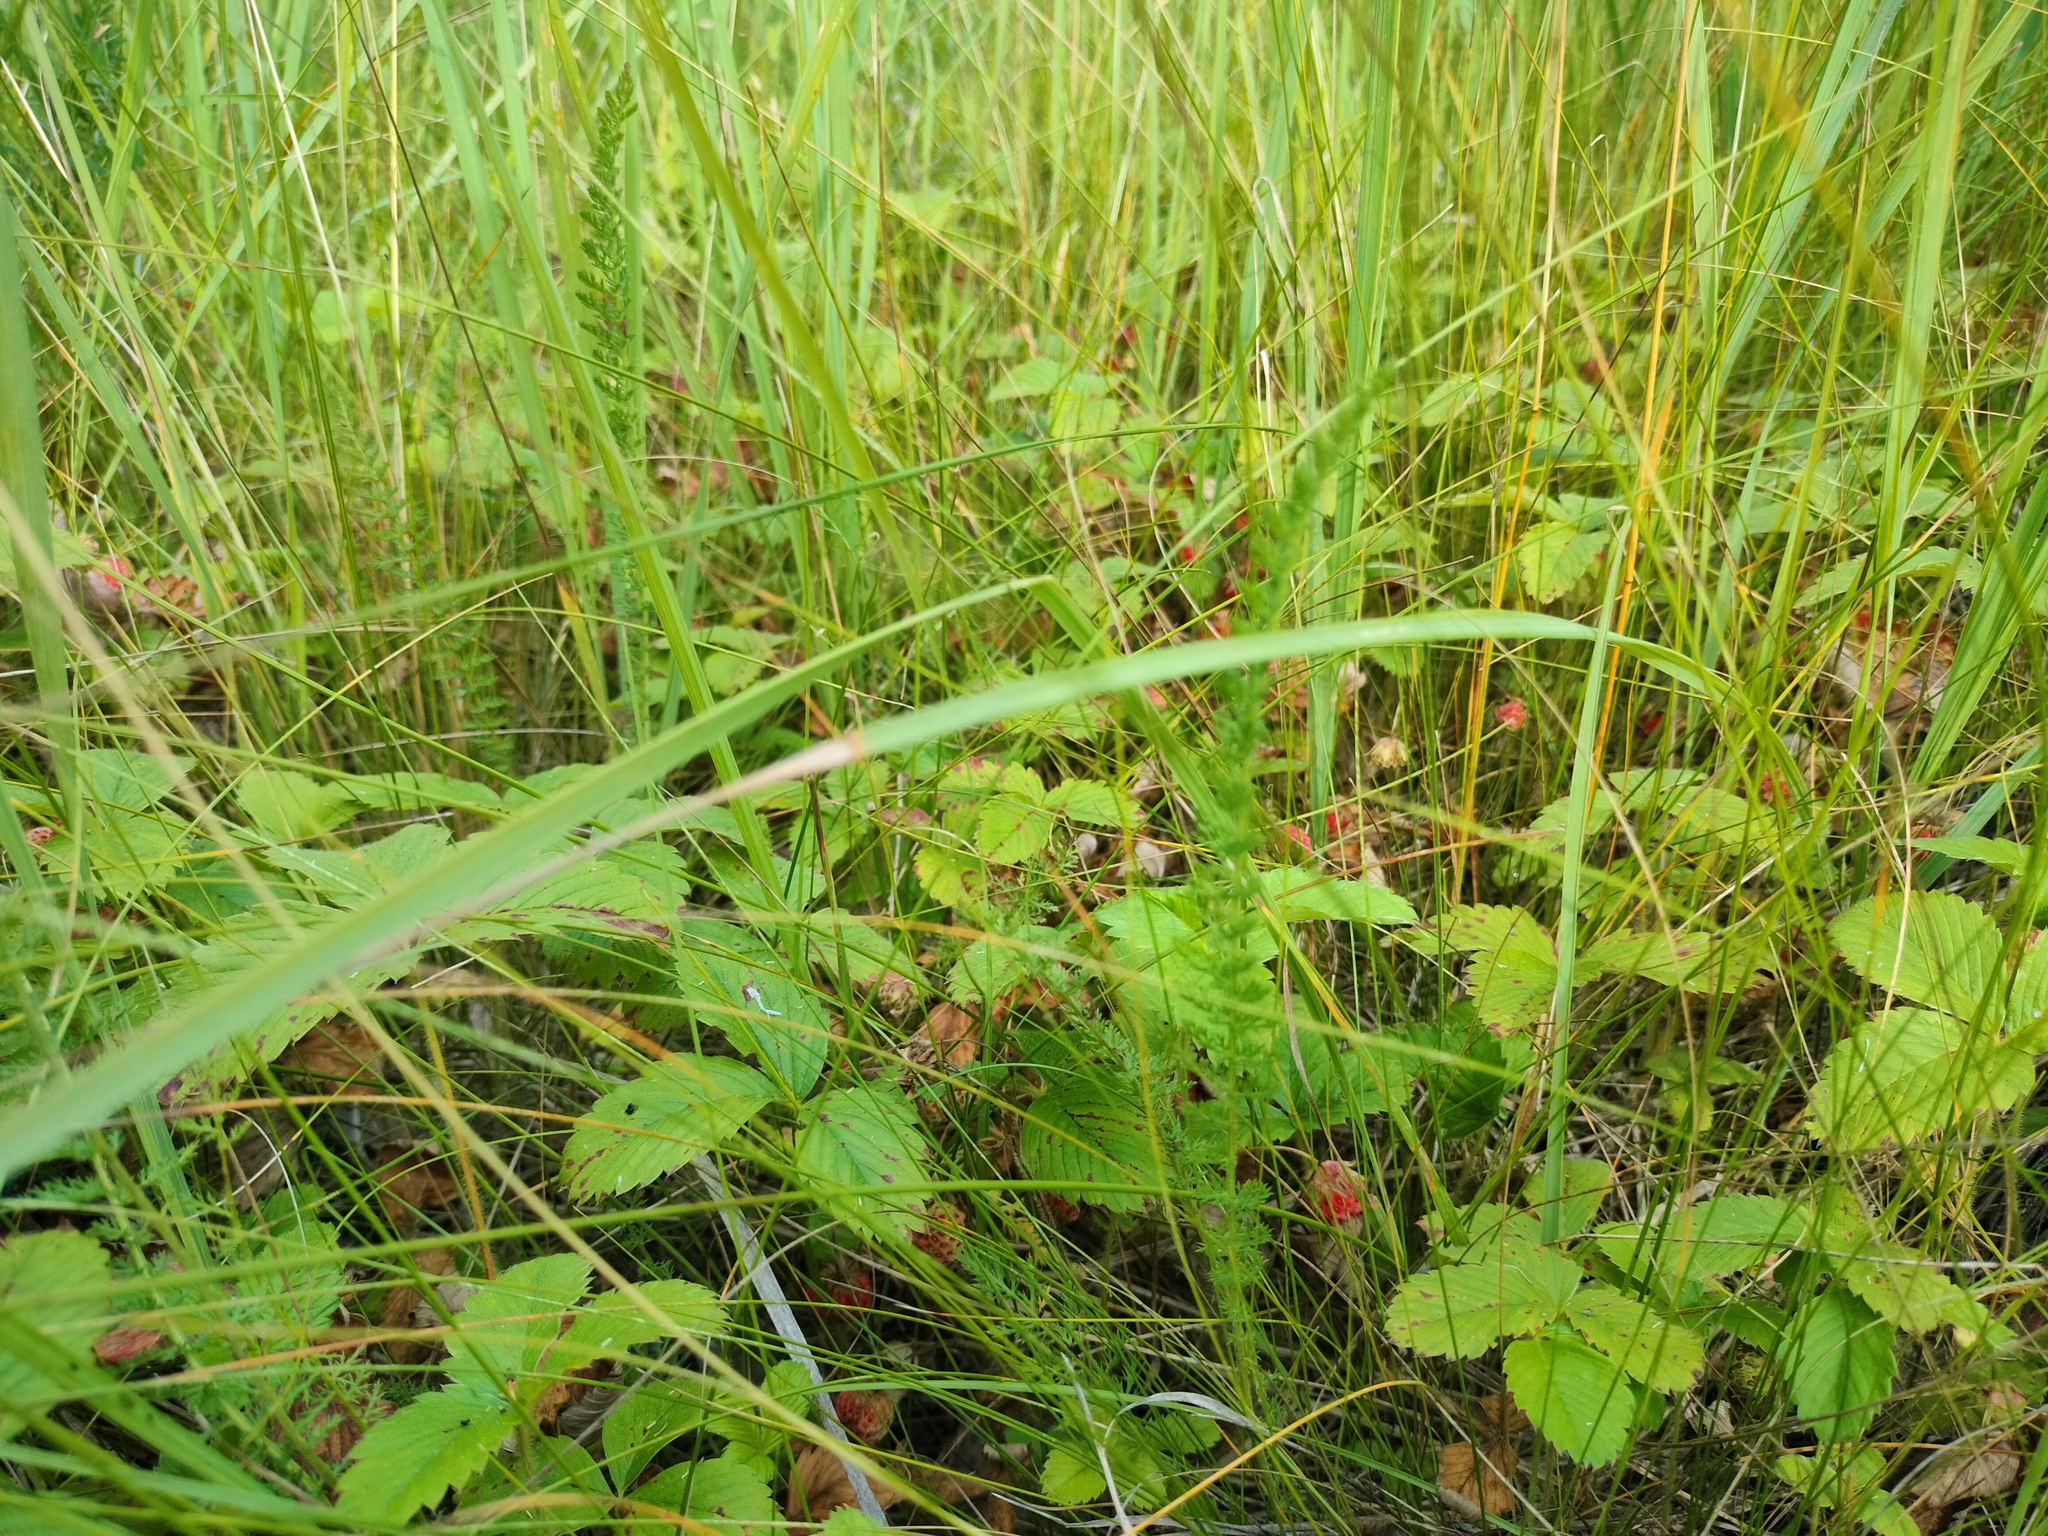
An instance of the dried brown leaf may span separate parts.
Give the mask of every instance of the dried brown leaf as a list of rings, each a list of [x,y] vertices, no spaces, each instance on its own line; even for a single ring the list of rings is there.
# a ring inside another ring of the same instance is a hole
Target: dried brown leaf
[[[1470,1442],[1461,1442],[1440,1448],[1438,1490],[1445,1504],[1464,1517],[1477,1519],[1487,1515],[1506,1517],[1514,1512],[1516,1505],[1511,1483],[1519,1461],[1512,1447],[1504,1443],[1490,1444],[1482,1450]]]

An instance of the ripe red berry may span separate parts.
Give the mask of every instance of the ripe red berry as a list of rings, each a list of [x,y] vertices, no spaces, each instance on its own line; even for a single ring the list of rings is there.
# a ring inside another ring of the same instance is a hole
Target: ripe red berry
[[[826,1297],[835,1305],[852,1310],[870,1310],[875,1304],[875,1286],[873,1272],[865,1265],[849,1259],[829,1266],[823,1277]]]
[[[1312,845],[1311,840],[1305,829],[1296,825],[1289,824],[1282,828],[1283,834],[1291,841],[1298,845],[1303,851],[1312,851]]]
[[[1308,1193],[1312,1207],[1321,1219],[1333,1226],[1355,1225],[1364,1212],[1363,1192],[1358,1175],[1344,1163],[1335,1159],[1322,1161],[1311,1178]]]
[[[1518,698],[1509,698],[1500,703],[1494,711],[1495,722],[1500,728],[1510,731],[1521,731],[1528,721],[1528,711],[1526,705]]]
[[[848,1434],[868,1445],[876,1445],[886,1432],[893,1418],[897,1393],[850,1389],[837,1393],[833,1400],[834,1411]]]

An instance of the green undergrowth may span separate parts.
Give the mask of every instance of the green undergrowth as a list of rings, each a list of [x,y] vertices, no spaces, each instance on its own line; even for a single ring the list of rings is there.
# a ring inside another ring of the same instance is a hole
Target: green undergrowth
[[[314,4],[0,0],[0,934],[0,1531],[867,1532],[878,1522],[975,1532],[2038,1531],[2043,1524],[2048,1091],[2048,859],[2036,834],[2048,549],[2043,13],[2002,0],[1635,6],[887,0]]]

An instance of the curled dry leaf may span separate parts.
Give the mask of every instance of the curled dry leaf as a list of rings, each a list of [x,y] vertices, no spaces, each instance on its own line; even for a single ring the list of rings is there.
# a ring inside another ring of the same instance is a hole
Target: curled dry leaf
[[[1889,724],[1923,724],[1940,701],[1955,653],[1955,636],[1939,624],[1914,637],[1915,625],[1904,623],[1874,627],[1867,609],[1855,615],[1846,634],[1824,657],[1821,666],[1842,694],[1880,707]]]
[[[1507,1518],[1517,1507],[1511,1484],[1519,1463],[1513,1447],[1503,1442],[1487,1445],[1483,1450],[1468,1441],[1440,1448],[1438,1491],[1446,1505],[1462,1516],[1475,1519],[1488,1515]]]
[[[1941,1530],[1960,1505],[2005,1494],[2016,1486],[2022,1474],[2023,1456],[2006,1440],[1986,1446],[1957,1445],[1948,1453],[1942,1453],[1911,1486],[1919,1489],[1909,1502],[1908,1511],[1923,1534]]]
[[[978,1026],[974,1016],[952,1003],[942,1002],[932,1008],[909,1042],[906,1053],[913,1062],[926,1065],[940,1062],[956,1070],[971,1066],[977,1058],[979,1045]]]
[[[1472,1433],[1483,1442],[1503,1441],[1509,1436],[1529,1429],[1532,1421],[1508,1392],[1485,1394],[1473,1401],[1467,1416]]]
[[[291,1046],[279,1063],[287,1070],[316,1080],[320,1090],[351,1097],[375,1094],[381,1090],[382,1054],[366,1028],[345,1020],[332,1020],[318,1026]]]
[[[428,1211],[452,1209],[461,1201],[462,1184],[451,1164],[433,1146],[410,1148],[393,1142],[378,1150],[377,1159],[380,1174],[379,1193],[387,1219],[401,1231],[413,1230]]]
[[[845,1465],[830,1448],[814,1444],[804,1446],[796,1455],[786,1499],[786,1516],[792,1522],[820,1522],[834,1510],[857,1505]],[[877,1502],[885,1510],[901,1500],[901,1494],[895,1489],[871,1480]]]

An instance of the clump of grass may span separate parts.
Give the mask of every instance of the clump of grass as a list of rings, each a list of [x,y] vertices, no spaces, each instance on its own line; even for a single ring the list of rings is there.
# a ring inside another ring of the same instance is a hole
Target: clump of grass
[[[73,3],[0,8],[0,463],[6,755],[0,1397],[8,1529],[735,1529],[873,1518],[965,1528],[1282,1528],[2035,1529],[2042,1507],[2038,967],[2039,595],[2047,514],[2041,16],[2023,6],[1851,0],[1832,10],[900,6],[228,8]]]

